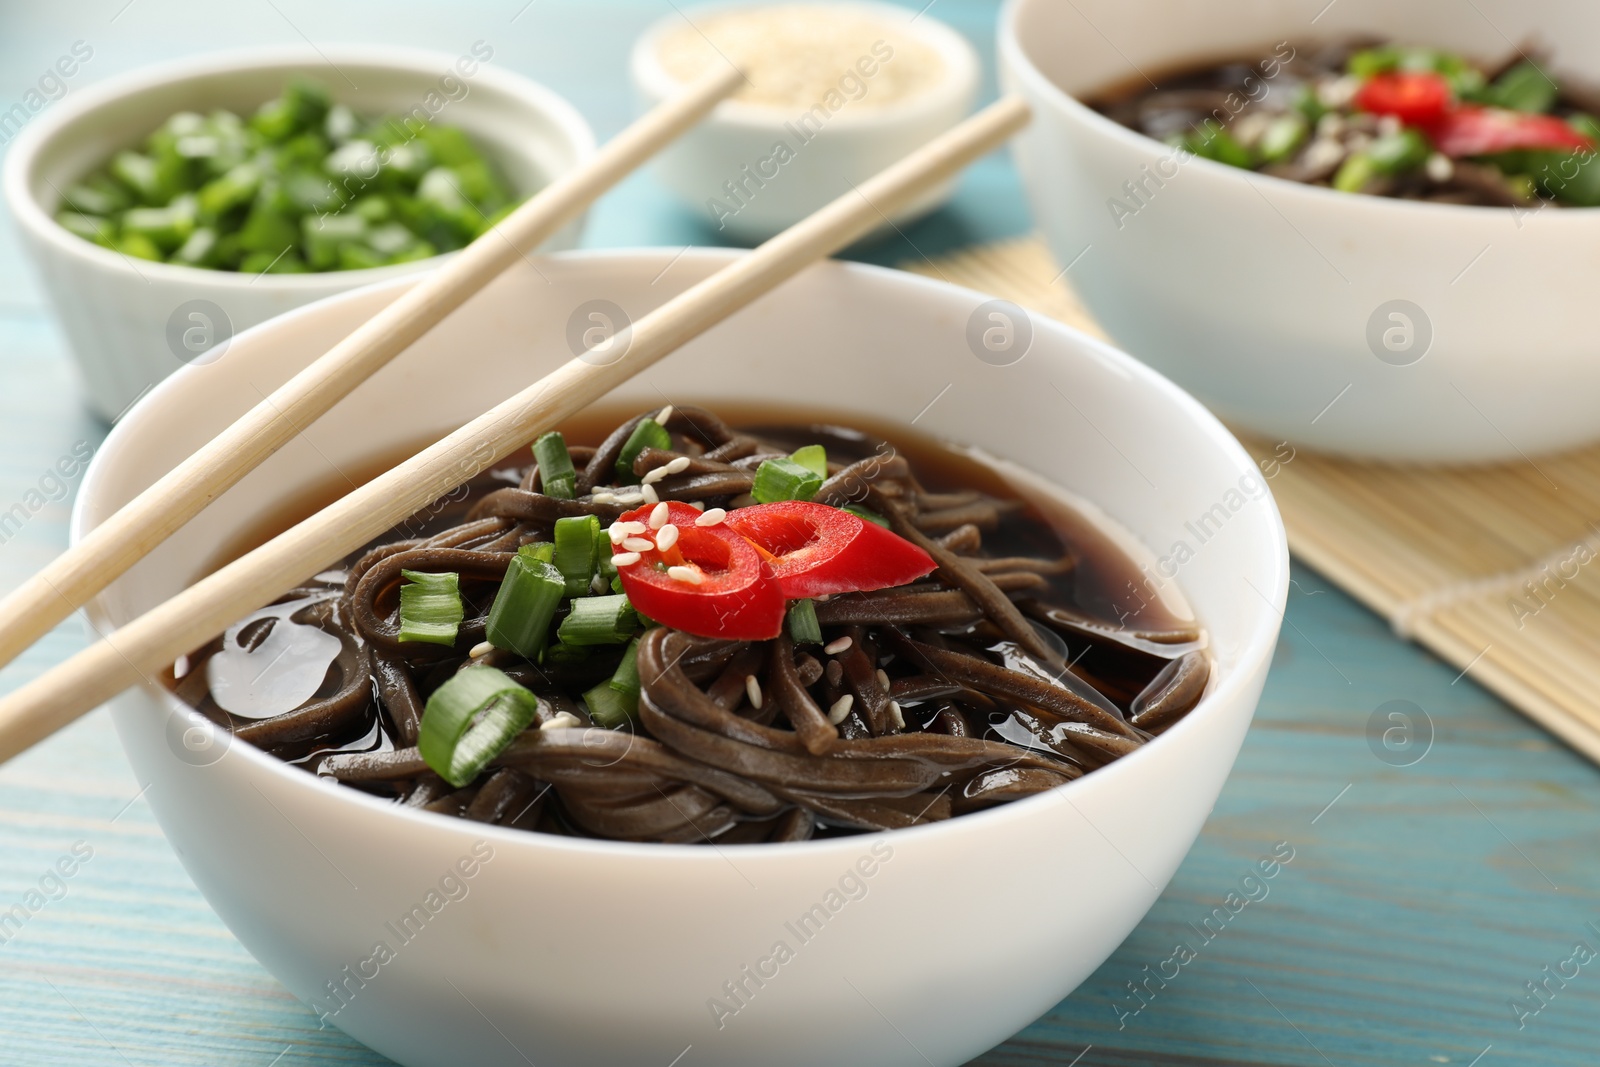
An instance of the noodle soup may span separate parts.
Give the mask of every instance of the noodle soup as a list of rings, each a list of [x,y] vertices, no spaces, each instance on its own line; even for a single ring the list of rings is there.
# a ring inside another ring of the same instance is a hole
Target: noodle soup
[[[186,702],[242,738],[310,772],[410,807],[542,833],[668,843],[793,841],[926,824],[1035,794],[1090,772],[1151,741],[1199,702],[1212,672],[1205,637],[1184,606],[1132,595],[1143,579],[1133,546],[1065,502],[1007,476],[1000,465],[897,426],[819,424],[777,411],[739,410],[729,423],[706,409],[680,406],[611,421],[593,414],[479,477],[179,662],[169,682]],[[266,536],[315,509],[318,499],[292,509]]]

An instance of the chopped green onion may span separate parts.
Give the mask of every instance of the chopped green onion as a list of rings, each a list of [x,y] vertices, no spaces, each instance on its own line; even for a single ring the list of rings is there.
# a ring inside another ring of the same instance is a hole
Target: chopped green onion
[[[566,646],[581,646],[626,643],[637,628],[637,618],[626,596],[615,594],[577,598],[571,602],[571,612],[562,622],[557,631],[559,639]]]
[[[619,729],[636,716],[638,697],[636,693],[631,697],[614,689],[609,681],[603,681],[584,693],[583,697],[591,718],[595,724],[610,729]]]
[[[580,596],[588,589],[594,575],[599,547],[602,537],[598,518],[592,515],[559,518],[554,525],[554,564],[565,578],[567,596]]]
[[[1498,77],[1484,94],[1488,102],[1500,107],[1521,112],[1542,114],[1548,112],[1558,97],[1558,86],[1536,63],[1525,60],[1513,66]]]
[[[887,518],[869,509],[854,505],[845,505],[842,509],[863,519],[885,528],[890,528],[891,524]]]
[[[640,480],[633,470],[633,463],[646,446],[662,450],[668,450],[671,444],[670,433],[653,418],[644,418],[637,424],[626,440],[618,456],[615,466],[616,473],[625,484],[633,484]]]
[[[459,579],[456,573],[434,573],[403,570],[401,575],[408,583],[400,589],[400,626],[398,640],[402,642],[420,642],[450,646],[455,644],[464,613],[459,591]]]
[[[1397,132],[1376,138],[1366,150],[1377,173],[1388,175],[1403,173],[1421,167],[1432,153],[1432,146],[1424,136],[1414,129],[1404,128]]]
[[[820,625],[816,616],[814,602],[810,599],[801,599],[792,602],[789,606],[787,616],[787,626],[790,637],[797,644],[820,644],[822,640]]]
[[[1275,163],[1290,159],[1310,134],[1310,125],[1306,117],[1298,112],[1289,112],[1268,124],[1262,135],[1257,147],[1264,163]]]
[[[1192,129],[1183,143],[1198,156],[1236,167],[1248,169],[1254,164],[1251,152],[1238,142],[1230,132],[1214,119],[1208,118],[1200,125]]]
[[[1308,82],[1302,82],[1294,91],[1291,100],[1291,106],[1311,124],[1314,125],[1331,110],[1323,104],[1313,85]]]
[[[802,447],[791,454],[790,458],[801,465],[813,471],[824,479],[827,477],[827,458],[824,446],[817,444],[813,444]]]
[[[560,432],[550,432],[540,437],[533,445],[533,455],[538,465],[542,492],[548,496],[560,499],[571,499],[575,497],[576,473],[563,436]]]
[[[455,787],[465,787],[535,719],[539,698],[499,670],[482,666],[463,669],[444,683],[428,698],[419,729],[418,750],[427,765]]]
[[[608,683],[612,689],[636,702],[642,687],[637,667],[638,639],[634,638],[629,644],[619,665]]]
[[[1377,176],[1378,172],[1370,155],[1365,152],[1357,151],[1346,158],[1332,180],[1333,188],[1346,192],[1359,192]]]
[[[764,461],[758,468],[751,491],[752,496],[759,503],[770,503],[788,500],[809,501],[821,486],[824,478],[813,469],[789,457],[780,457]]]
[[[485,638],[494,647],[513,651],[530,660],[535,659],[548,643],[551,624],[566,588],[565,579],[552,563],[527,550],[551,547],[547,545],[525,546],[511,562],[488,615]]]
[[[519,555],[531,560],[537,560],[552,564],[555,547],[552,542],[533,542],[520,547],[518,551]]]

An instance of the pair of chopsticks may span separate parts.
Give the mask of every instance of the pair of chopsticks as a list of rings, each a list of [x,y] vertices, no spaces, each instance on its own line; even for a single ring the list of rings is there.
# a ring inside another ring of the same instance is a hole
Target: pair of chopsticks
[[[591,403],[804,268],[868,233],[899,209],[1009,138],[1029,120],[1029,109],[1021,99],[1007,96],[634,323],[623,359],[603,366],[577,358],[314,516],[209,576],[0,700],[0,762],[6,761],[134,684],[151,681],[173,662],[313,573],[323,570]],[[548,187],[396,300],[132,501],[0,603],[0,666],[9,661],[99,592],[356,387],[655,152],[696,122],[744,81],[733,68],[707,76],[650,112],[605,146],[591,161]]]

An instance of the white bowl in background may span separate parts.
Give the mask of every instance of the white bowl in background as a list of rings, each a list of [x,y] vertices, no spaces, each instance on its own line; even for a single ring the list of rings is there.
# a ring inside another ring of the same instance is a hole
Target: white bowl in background
[[[435,266],[443,257],[358,271],[256,275],[131,259],[71,234],[53,221],[64,188],[105,164],[116,151],[138,145],[175,111],[226,108],[248,116],[295,75],[314,76],[363,117],[411,111],[431,93],[444,102],[433,120],[464,129],[497,165],[518,195],[527,196],[594,153],[594,135],[581,115],[559,95],[482,57],[386,46],[276,46],[223,51],[135,70],[74,91],[26,127],[5,159],[4,194],[77,362],[90,405],[103,419],[113,419],[143,391],[181,366],[188,349],[169,341],[169,319],[225,336],[322,297]],[[582,233],[581,218],[564,227],[544,246],[548,250],[572,248]],[[207,308],[197,309],[206,321],[190,320],[180,306],[202,299],[221,309],[226,324]]]
[[[811,104],[788,110],[729,99],[718,106],[709,117],[663,151],[651,164],[656,177],[685,205],[722,234],[751,243],[777,234],[966,118],[977,93],[981,65],[967,40],[942,22],[904,7],[864,0],[831,0],[821,5],[875,16],[893,31],[884,38],[890,49],[902,38],[929,47],[945,65],[941,82],[895,103],[871,108],[855,108],[852,101],[801,128],[801,117],[811,109]],[[658,47],[666,33],[720,13],[764,6],[739,0],[695,6],[663,17],[636,39],[629,66],[641,109],[653,106],[683,86],[661,64]],[[934,188],[889,217],[897,226],[933,211],[950,197],[957,182],[955,178]],[[839,76],[852,75],[865,86],[863,100],[871,95],[871,76],[843,68]],[[793,151],[785,162],[774,148],[780,142]],[[709,205],[720,200],[722,211]],[[876,66],[874,57],[861,57]]]
[[[1024,358],[1006,367],[977,359],[965,335],[985,296],[884,268],[830,263],[809,269],[618,390],[611,399],[651,409],[669,400],[727,407],[747,399],[916,422],[920,429],[1007,457],[1100,507],[1143,543],[1166,555],[1196,517],[1230,513],[1175,579],[1209,632],[1217,664],[1211,691],[1183,722],[1139,751],[1058,791],[926,828],[806,843],[718,848],[617,843],[530,834],[407,809],[315,779],[246,744],[191,747],[193,720],[165,690],[139,688],[115,700],[117,730],[163,829],[200,890],[247,948],[300,999],[332,1010],[328,983],[349,983],[349,1004],[328,1021],[407,1067],[510,1067],[669,1063],[692,1043],[697,1065],[868,1063],[881,1067],[961,1064],[1043,1014],[1093,971],[1138,923],[1190,848],[1230,769],[1260,693],[1280,623],[1289,569],[1282,525],[1253,461],[1211,415],[1173,384],[1119,352],[1052,321],[1036,319]],[[200,577],[214,554],[311,486],[457,425],[570,358],[565,327],[573,308],[603,298],[635,318],[735,259],[733,251],[569,253],[512,269],[399,357],[114,584],[91,608],[96,627],[118,626]],[[396,279],[297,310],[241,335],[218,363],[187,367],[158,387],[115,427],[83,481],[72,527],[78,538],[213,434],[414,282]],[[408,944],[388,930],[477,847],[493,856]],[[708,1004],[783,938],[796,953],[720,1029]],[[802,945],[785,931],[865,856],[868,887]],[[1003,913],[1021,900],[1060,902],[1014,922]],[[393,961],[367,966],[379,940],[394,946]]]
[[[1556,0],[1343,0],[1320,11],[1297,0],[1144,0],[1009,0],[1002,14],[999,47],[1002,83],[1032,103],[1035,118],[1015,146],[1037,221],[1062,265],[1079,260],[1070,277],[1096,317],[1125,349],[1193,391],[1226,421],[1260,434],[1355,457],[1432,462],[1507,461],[1600,438],[1600,356],[1590,293],[1600,279],[1600,210],[1548,207],[1536,212],[1415,202],[1335,192],[1197,159],[1176,166],[1169,148],[1092,111],[1074,98],[1129,79],[1209,57],[1264,56],[1281,40],[1300,45],[1361,32],[1493,58],[1509,51],[1509,42],[1537,38],[1553,47],[1553,69],[1581,75],[1600,71],[1600,8]],[[1142,183],[1146,193],[1130,200],[1124,182]],[[1113,217],[1112,197],[1135,209]],[[1380,341],[1390,328],[1399,352]]]

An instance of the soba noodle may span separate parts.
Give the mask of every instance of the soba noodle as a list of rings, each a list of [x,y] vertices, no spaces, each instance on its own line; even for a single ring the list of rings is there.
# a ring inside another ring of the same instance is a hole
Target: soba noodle
[[[930,823],[1046,791],[1129,753],[1171,726],[1199,701],[1211,667],[1199,630],[1169,625],[1141,629],[1086,610],[1073,595],[1079,568],[1107,565],[1072,545],[1028,502],[967,488],[932,492],[890,443],[834,426],[740,433],[699,407],[677,407],[665,420],[672,447],[642,449],[632,468],[641,477],[678,459],[677,472],[652,482],[659,498],[733,510],[748,505],[759,464],[793,447],[776,437],[825,444],[831,462],[815,502],[870,508],[938,564],[926,577],[895,588],[817,598],[821,643],[798,645],[788,631],[769,641],[739,641],[697,636],[657,624],[638,638],[638,718],[617,730],[595,725],[579,695],[617,671],[622,646],[550,651],[538,662],[485,643],[488,608],[520,546],[550,540],[556,519],[589,514],[611,524],[643,493],[638,485],[616,485],[613,467],[642,415],[619,426],[598,447],[570,447],[577,474],[574,500],[544,494],[536,464],[495,471],[353,558],[345,570],[320,575],[193,655],[178,694],[241,738],[310,771],[411,807],[529,830],[655,843],[788,841]],[[471,783],[456,789],[430,768],[415,747],[429,696],[460,670],[475,666],[496,667],[538,697],[534,720]],[[453,646],[401,640],[398,597],[403,571],[458,575],[465,615]]]

